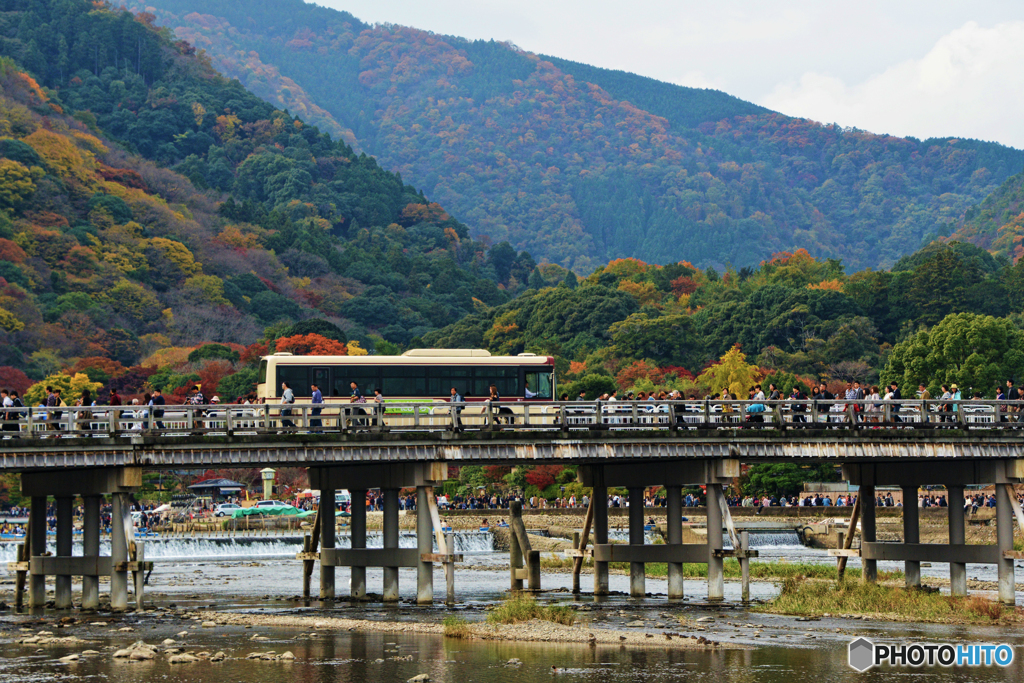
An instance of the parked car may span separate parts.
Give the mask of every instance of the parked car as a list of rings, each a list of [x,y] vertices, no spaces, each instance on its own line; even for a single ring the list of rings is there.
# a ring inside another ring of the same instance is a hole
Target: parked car
[[[219,517],[230,516],[234,510],[242,508],[240,505],[232,503],[224,503],[217,505],[214,511],[214,516]]]
[[[264,507],[283,507],[288,505],[279,501],[269,500],[264,500],[256,503],[255,507],[259,508]]]

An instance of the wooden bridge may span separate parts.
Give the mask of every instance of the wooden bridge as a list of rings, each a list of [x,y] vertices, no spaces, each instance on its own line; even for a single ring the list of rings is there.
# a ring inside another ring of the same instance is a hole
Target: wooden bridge
[[[134,573],[136,601],[143,602],[144,545],[132,536],[127,496],[139,489],[143,470],[286,466],[309,467],[310,484],[329,502],[338,489],[347,488],[356,502],[370,489],[382,489],[384,508],[383,549],[366,549],[365,509],[353,506],[351,549],[335,548],[334,506],[322,508],[315,536],[300,555],[306,577],[318,561],[321,599],[335,598],[334,566],[351,566],[351,597],[366,598],[365,567],[384,567],[384,601],[398,600],[398,567],[417,568],[417,602],[433,601],[433,563],[443,562],[449,575],[456,559],[441,532],[432,488],[447,479],[450,464],[575,464],[594,501],[606,502],[608,486],[628,488],[630,504],[629,545],[609,544],[606,505],[597,504],[587,513],[594,544],[588,550],[588,532],[574,554],[594,558],[594,595],[608,593],[608,561],[630,562],[632,595],[644,596],[644,564],[667,562],[669,599],[683,597],[682,563],[707,563],[709,601],[724,597],[723,558],[748,556],[733,528],[722,489],[740,475],[740,463],[832,461],[842,466],[845,478],[858,485],[862,548],[839,550],[839,556],[860,555],[866,580],[875,580],[877,560],[904,560],[908,585],[920,585],[920,562],[950,562],[953,594],[966,594],[966,563],[997,564],[1000,601],[1015,601],[1013,516],[1024,529],[1024,518],[1011,487],[1024,479],[1022,414],[1001,411],[1007,402],[929,402],[905,400],[894,406],[853,401],[805,402],[606,402],[467,404],[456,406],[442,402],[268,406],[166,406],[162,415],[124,407],[34,409],[6,422],[0,447],[0,471],[21,472],[23,492],[32,499],[27,549],[13,569],[29,579],[29,605],[44,605],[46,576],[55,576],[55,606],[71,608],[71,576],[83,576],[82,608],[99,606],[98,576],[111,575],[111,607],[127,608],[129,574]],[[917,506],[904,507],[904,543],[876,542],[874,503],[876,485],[900,485],[909,501],[924,484],[943,484],[949,492],[949,545],[920,545]],[[965,485],[996,484],[997,544],[978,547],[965,544],[963,500]],[[724,550],[723,533],[709,533],[707,544],[682,544],[682,488],[706,485],[708,528],[729,530],[734,550]],[[668,543],[655,546],[644,545],[643,492],[649,486],[664,486],[667,494]],[[417,549],[398,548],[398,491],[409,486],[417,489]],[[540,586],[525,537],[513,557],[512,588]],[[99,506],[103,495],[111,495],[114,507],[111,558],[99,557]],[[75,496],[84,497],[84,557],[72,557],[72,501]],[[45,556],[46,501],[50,495],[57,499],[57,553]]]

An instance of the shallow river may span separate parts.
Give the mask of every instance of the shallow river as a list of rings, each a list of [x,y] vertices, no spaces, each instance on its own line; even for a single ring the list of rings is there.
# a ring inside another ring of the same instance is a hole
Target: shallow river
[[[135,682],[142,681],[392,682],[427,673],[433,681],[456,683],[518,681],[709,681],[766,682],[920,679],[965,682],[969,681],[1024,681],[1024,628],[897,625],[869,621],[834,619],[806,622],[787,617],[750,613],[738,608],[739,583],[726,582],[727,605],[717,608],[705,604],[706,583],[686,581],[686,601],[672,605],[664,598],[665,580],[647,579],[647,590],[654,596],[639,601],[627,597],[628,576],[611,575],[611,590],[622,593],[597,601],[590,597],[579,597],[580,620],[594,628],[624,629],[641,619],[647,632],[690,631],[676,620],[714,617],[701,635],[717,641],[749,645],[746,650],[678,651],[655,647],[640,649],[451,640],[435,636],[344,632],[300,638],[300,629],[223,627],[204,629],[164,614],[127,615],[105,626],[89,626],[90,616],[77,625],[57,632],[53,620],[67,613],[49,612],[31,616],[0,612],[0,682],[9,683],[61,680]],[[272,614],[331,615],[378,620],[440,620],[450,612],[441,605],[422,609],[408,604],[415,591],[414,570],[401,570],[401,606],[338,604],[326,610],[291,599],[302,592],[299,564],[283,558],[295,551],[290,543],[147,545],[147,558],[165,557],[149,579],[152,602],[157,605]],[[919,641],[1011,643],[1018,655],[1011,667],[885,669],[858,674],[847,666],[846,645],[857,635],[879,642]],[[509,584],[506,554],[488,551],[485,542],[470,535],[461,540],[469,564],[492,569],[457,570],[458,613],[471,622],[484,619],[484,607],[497,601]],[[140,638],[155,644],[187,628],[191,633],[184,640],[189,650],[225,651],[225,662],[172,666],[159,657],[153,662],[133,663],[112,660],[110,646],[124,647]],[[758,547],[763,559],[833,562],[824,552],[772,541]],[[88,643],[65,649],[18,645],[17,638],[40,629],[81,638]],[[292,651],[294,662],[257,662],[243,658],[251,651]],[[543,573],[544,589],[570,588],[569,574]],[[103,653],[69,665],[58,662],[59,657],[88,648]],[[752,596],[757,600],[772,597],[778,589],[771,583],[753,583]],[[369,592],[380,591],[382,571],[370,569],[366,580]],[[969,577],[995,579],[988,567],[970,565]],[[338,595],[347,594],[349,571],[337,569]],[[572,601],[564,591],[543,594],[544,601]],[[949,576],[945,566],[925,567],[925,576]],[[443,573],[435,572],[435,595],[443,600]],[[255,646],[250,637],[256,632],[268,638]],[[583,575],[583,589],[591,590],[592,577]],[[10,601],[11,585],[3,585],[3,599]],[[117,631],[128,624],[134,632]],[[519,666],[506,664],[515,657]]]

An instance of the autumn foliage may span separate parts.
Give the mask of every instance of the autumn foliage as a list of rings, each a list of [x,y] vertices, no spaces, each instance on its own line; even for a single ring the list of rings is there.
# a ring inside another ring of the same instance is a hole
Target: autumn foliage
[[[297,335],[278,339],[275,347],[277,352],[288,352],[297,355],[331,356],[329,355],[341,356],[348,355],[348,350],[346,345],[340,342],[326,338],[318,334],[309,334],[305,335]]]
[[[645,361],[636,361],[621,370],[615,377],[616,384],[623,390],[633,386],[639,379],[643,378],[648,379],[656,385],[663,383],[665,372]]]
[[[9,366],[0,366],[0,388],[17,391],[22,395],[33,383],[22,370]]]
[[[560,465],[540,465],[525,473],[525,479],[528,484],[535,486],[542,491],[549,486],[555,483],[557,477],[565,468]]]

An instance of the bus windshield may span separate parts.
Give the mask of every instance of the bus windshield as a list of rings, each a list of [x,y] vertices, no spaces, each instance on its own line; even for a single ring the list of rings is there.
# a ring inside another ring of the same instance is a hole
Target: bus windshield
[[[550,400],[552,397],[552,376],[550,372],[527,371],[525,375],[526,377],[526,397],[539,399]]]

